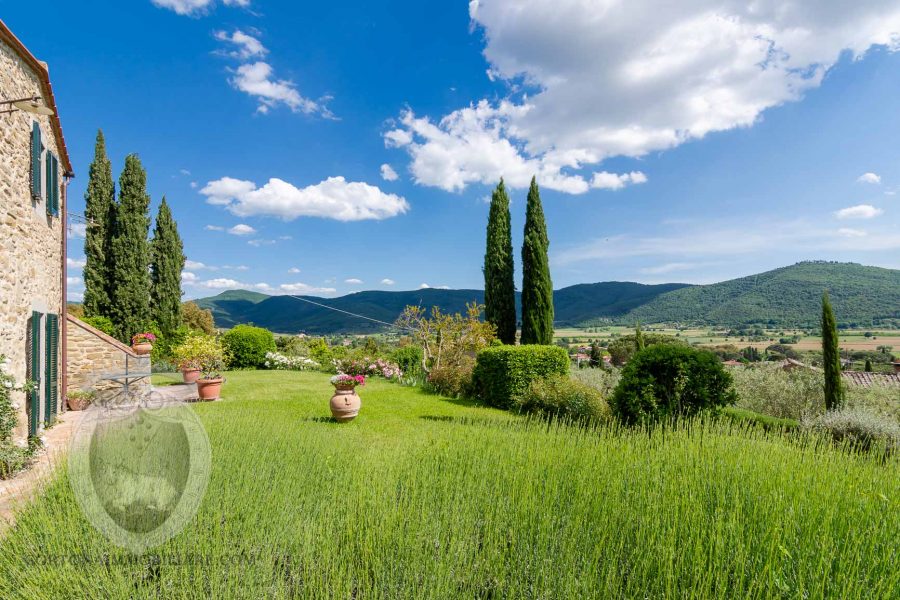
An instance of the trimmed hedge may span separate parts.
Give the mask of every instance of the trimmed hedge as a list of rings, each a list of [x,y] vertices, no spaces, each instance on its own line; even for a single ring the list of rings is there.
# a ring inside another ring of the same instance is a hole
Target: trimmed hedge
[[[473,388],[476,396],[489,405],[501,408],[511,408],[515,399],[526,392],[531,384],[535,380],[568,373],[570,362],[567,352],[562,347],[542,345],[506,345],[487,348],[478,353],[473,374]]]
[[[222,336],[222,343],[228,357],[229,368],[264,368],[267,353],[277,351],[273,333],[266,329],[249,325],[237,325]]]

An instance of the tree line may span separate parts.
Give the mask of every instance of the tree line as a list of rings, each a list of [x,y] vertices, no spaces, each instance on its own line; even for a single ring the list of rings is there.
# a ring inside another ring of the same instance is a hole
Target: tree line
[[[118,196],[116,189],[102,131],[97,132],[94,158],[89,167],[89,179],[85,197],[85,215],[88,222],[85,238],[86,263],[83,272],[85,287],[83,306],[86,317],[107,317],[111,322],[115,337],[128,344],[133,335],[156,327],[163,336],[171,335],[181,323],[181,274],[185,261],[182,240],[164,195],[158,209],[152,238],[149,237],[151,222],[146,172],[136,154],[128,154],[118,182]]]

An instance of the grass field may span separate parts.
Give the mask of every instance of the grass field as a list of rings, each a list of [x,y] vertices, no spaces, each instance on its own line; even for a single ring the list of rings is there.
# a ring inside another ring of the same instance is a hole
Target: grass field
[[[565,598],[664,597],[707,598],[896,598],[900,585],[900,463],[850,454],[813,439],[788,440],[772,433],[734,429],[722,422],[651,431],[590,430],[548,425],[375,380],[361,390],[364,405],[359,419],[341,426],[327,419],[330,388],[325,374],[278,372],[232,372],[220,402],[195,405],[212,445],[212,474],[198,515],[180,534],[145,555],[133,556],[107,542],[81,515],[63,469],[39,500],[20,514],[16,525],[0,543],[0,597],[5,598]]]

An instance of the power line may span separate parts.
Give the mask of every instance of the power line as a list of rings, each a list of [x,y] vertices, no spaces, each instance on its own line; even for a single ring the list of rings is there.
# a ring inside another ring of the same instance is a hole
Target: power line
[[[381,320],[348,311],[313,301],[307,298],[291,295],[287,295],[288,297],[331,310],[351,316],[378,323],[392,328],[404,330],[411,330],[411,328],[399,326],[393,323],[386,322]]]

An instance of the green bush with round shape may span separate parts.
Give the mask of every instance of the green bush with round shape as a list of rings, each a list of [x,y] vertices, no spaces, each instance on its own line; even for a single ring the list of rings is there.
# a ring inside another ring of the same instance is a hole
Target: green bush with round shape
[[[600,391],[567,375],[558,375],[532,381],[527,390],[515,399],[514,405],[521,413],[530,413],[552,418],[561,418],[596,423],[610,420],[610,410]]]
[[[277,351],[273,333],[266,329],[250,325],[239,325],[226,332],[222,337],[222,343],[228,357],[228,368],[262,368],[266,362],[266,353]]]
[[[630,425],[654,422],[665,418],[691,416],[705,410],[712,410],[735,403],[737,397],[733,389],[732,377],[724,368],[716,355],[711,352],[680,345],[657,344],[635,353],[622,370],[621,379],[610,401],[612,412],[621,422]]]
[[[565,375],[569,372],[570,360],[566,350],[558,346],[540,345],[505,345],[486,348],[478,353],[473,374],[473,390],[475,395],[487,404],[499,408],[509,408],[513,406],[515,398],[524,393],[534,380],[559,375]]]
[[[85,323],[111,336],[114,336],[115,327],[112,321],[106,316],[95,316],[85,317],[81,320]]]
[[[421,372],[422,368],[423,353],[422,349],[418,346],[410,344],[399,348],[391,354],[391,358],[399,367],[405,376],[412,377]]]

